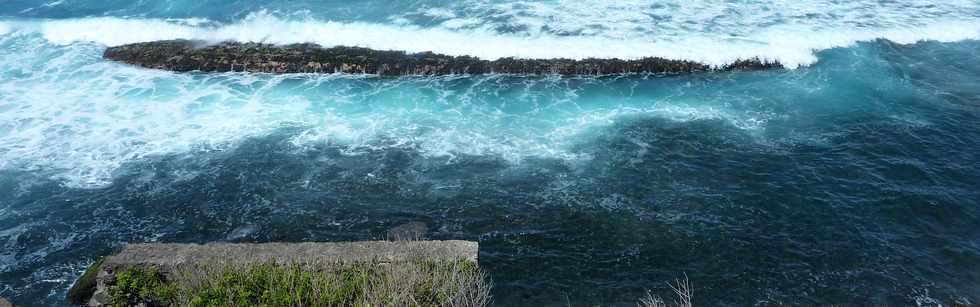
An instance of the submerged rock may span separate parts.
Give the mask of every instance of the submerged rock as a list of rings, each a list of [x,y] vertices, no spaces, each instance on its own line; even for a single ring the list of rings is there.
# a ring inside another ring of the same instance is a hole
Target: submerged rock
[[[723,67],[714,67],[697,62],[651,57],[633,60],[609,59],[528,59],[506,58],[490,61],[468,56],[451,56],[429,52],[411,53],[400,51],[386,51],[355,47],[337,47],[325,48],[315,44],[278,45],[259,43],[226,42],[211,44],[202,41],[170,40],[130,44],[108,48],[102,56],[106,59],[151,68],[182,72],[192,71],[215,72],[300,73],[335,73],[374,74],[387,76],[420,75],[487,74],[544,75],[567,75],[658,74],[672,74],[724,70],[752,70],[782,68],[779,63],[762,61],[758,59],[741,60]]]

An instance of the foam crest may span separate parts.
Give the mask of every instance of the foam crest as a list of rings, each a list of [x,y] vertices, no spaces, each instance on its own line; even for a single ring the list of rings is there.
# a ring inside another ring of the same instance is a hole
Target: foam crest
[[[757,57],[767,60],[778,61],[791,68],[815,63],[817,50],[850,46],[858,42],[882,38],[902,43],[912,43],[922,40],[954,41],[980,38],[980,20],[967,18],[940,18],[905,24],[885,24],[879,27],[863,27],[787,24],[759,27],[748,27],[735,32],[705,32],[698,29],[678,30],[667,33],[640,31],[629,32],[620,26],[594,33],[580,29],[560,29],[569,21],[560,21],[547,25],[560,30],[506,33],[489,26],[468,27],[464,25],[480,23],[471,19],[450,19],[435,28],[408,24],[399,25],[374,23],[321,21],[310,18],[286,19],[260,11],[234,23],[219,25],[210,22],[107,17],[55,20],[13,22],[14,27],[24,30],[40,32],[48,40],[56,44],[66,45],[78,42],[94,42],[110,46],[139,42],[170,39],[194,39],[212,41],[249,41],[282,44],[312,42],[327,46],[342,45],[414,52],[431,51],[452,55],[470,55],[492,60],[503,57],[536,58],[620,58],[629,59],[653,56],[689,60],[720,66],[742,59]],[[570,31],[578,35],[566,35]]]
[[[303,119],[304,103],[295,101],[271,109],[265,107],[261,96],[254,97],[234,90],[231,85],[216,81],[196,80],[190,76],[131,68],[98,61],[91,53],[99,51],[97,46],[74,45],[60,48],[44,48],[39,51],[18,50],[4,53],[3,70],[28,73],[22,78],[4,81],[0,89],[0,137],[0,168],[15,168],[51,172],[71,186],[88,187],[107,184],[115,171],[124,163],[152,155],[218,149],[233,145],[234,140],[267,133],[287,119]]]

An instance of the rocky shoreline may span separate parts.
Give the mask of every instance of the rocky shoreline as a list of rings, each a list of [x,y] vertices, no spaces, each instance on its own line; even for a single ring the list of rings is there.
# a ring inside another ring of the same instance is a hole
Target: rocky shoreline
[[[201,41],[179,40],[169,40],[124,45],[108,48],[103,55],[104,59],[150,68],[181,72],[197,71],[206,72],[244,72],[281,74],[288,73],[327,73],[372,74],[386,76],[424,76],[470,74],[556,75],[571,76],[631,74],[676,74],[713,71],[756,70],[783,68],[781,64],[754,59],[741,60],[722,67],[715,67],[697,62],[651,57],[633,60],[611,59],[530,59],[504,58],[491,61],[468,56],[451,56],[429,52],[417,53],[408,53],[401,51],[387,51],[356,47],[333,47],[327,48],[314,44],[277,45],[260,43],[225,42],[213,44]]]

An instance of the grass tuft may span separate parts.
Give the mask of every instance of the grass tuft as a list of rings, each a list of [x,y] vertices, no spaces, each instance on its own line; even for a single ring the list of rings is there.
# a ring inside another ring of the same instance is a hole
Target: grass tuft
[[[663,298],[655,294],[648,290],[645,297],[641,298],[638,307],[666,307],[670,306],[683,307],[693,307],[693,288],[690,283],[686,274],[685,274],[683,279],[675,279],[673,283],[667,283],[671,290],[672,290],[676,297],[672,305],[668,304]]]

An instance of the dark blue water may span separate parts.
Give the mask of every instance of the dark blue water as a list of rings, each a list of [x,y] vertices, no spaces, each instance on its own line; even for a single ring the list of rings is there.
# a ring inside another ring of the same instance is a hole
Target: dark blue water
[[[667,281],[687,275],[693,285],[698,306],[845,305],[931,306],[980,304],[980,42],[968,38],[910,43],[876,40],[816,52],[812,62],[772,48],[768,50],[810,65],[791,70],[684,75],[573,78],[497,76],[405,77],[215,74],[177,74],[139,69],[100,60],[100,52],[118,37],[97,34],[142,15],[139,24],[173,32],[201,26],[153,21],[162,18],[208,18],[203,24],[234,23],[245,16],[275,5],[285,12],[323,5],[311,18],[385,23],[424,32],[422,25],[472,17],[521,28],[537,15],[562,16],[535,2],[466,7],[456,2],[397,3],[365,2],[361,6],[306,2],[258,3],[66,1],[46,7],[26,0],[0,4],[9,21],[0,25],[0,285],[0,294],[20,306],[62,305],[65,291],[90,263],[129,242],[203,242],[340,241],[380,239],[391,226],[420,221],[430,225],[430,238],[480,241],[480,264],[494,280],[494,303],[500,306],[582,305],[632,306],[649,290],[668,297]],[[552,24],[549,30],[499,30],[609,39],[639,17],[589,16],[609,33],[592,34]],[[976,15],[967,2],[937,5],[930,9],[888,2],[867,10],[909,10],[908,18]],[[397,21],[391,11],[417,12],[436,21]],[[205,26],[208,34],[232,30],[234,26]],[[946,30],[950,33],[980,32],[970,27]],[[678,4],[666,9],[698,10]],[[431,9],[450,6],[450,14]],[[365,7],[388,6],[380,12]]]

